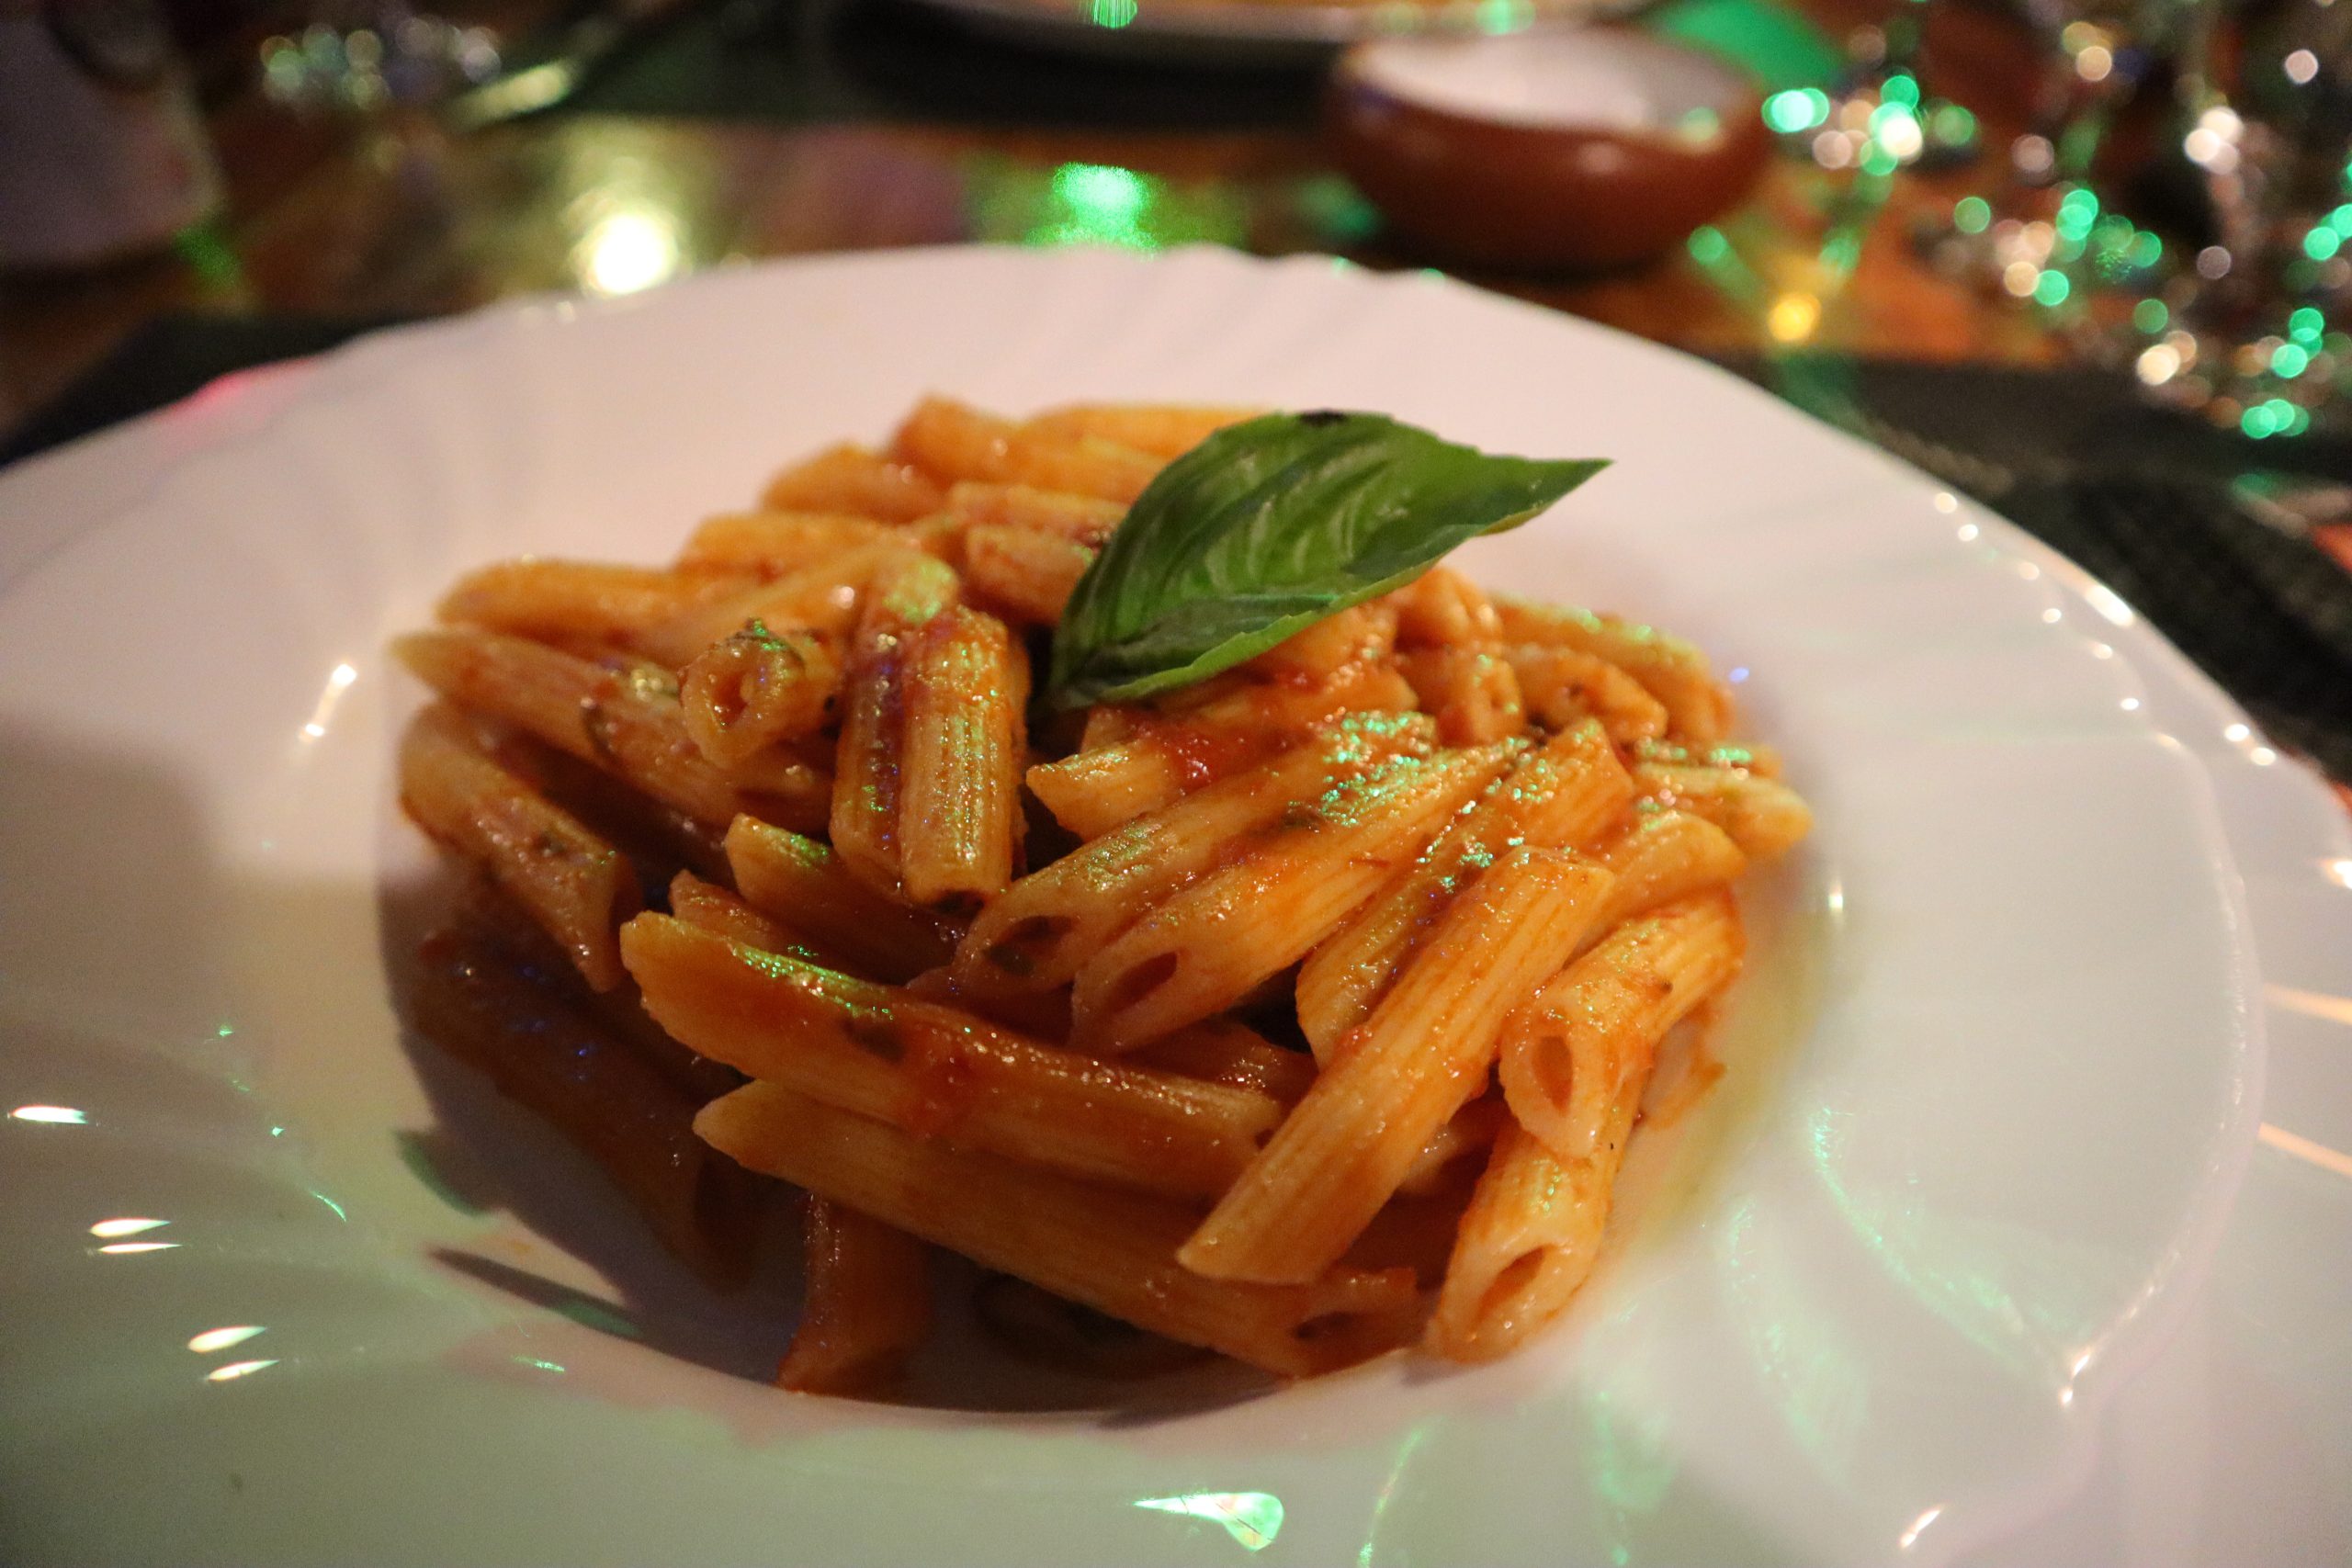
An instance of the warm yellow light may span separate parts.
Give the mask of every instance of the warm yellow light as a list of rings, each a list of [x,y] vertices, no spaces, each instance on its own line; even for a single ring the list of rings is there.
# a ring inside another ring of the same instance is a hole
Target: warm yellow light
[[[89,1227],[90,1234],[104,1239],[113,1239],[135,1235],[164,1226],[170,1222],[159,1219],[140,1217],[120,1217],[97,1222]]]
[[[207,1374],[206,1381],[220,1382],[232,1381],[254,1373],[278,1363],[274,1359],[254,1359],[226,1364],[216,1369]]]
[[[1817,327],[1821,311],[1820,300],[1811,293],[1794,291],[1778,296],[1770,309],[1767,320],[1768,332],[1774,341],[1784,344],[1800,343],[1810,337]]]
[[[207,1354],[243,1343],[265,1332],[265,1326],[248,1325],[220,1327],[196,1334],[187,1342],[187,1349],[201,1354]]]
[[[2135,361],[2135,375],[2144,385],[2153,386],[2162,385],[2177,375],[2181,367],[2178,351],[2167,344],[2155,344],[2143,350]]]
[[[683,254],[675,220],[664,211],[639,209],[614,212],[594,223],[580,244],[582,285],[591,292],[610,297],[639,291],[666,281],[678,272]]]

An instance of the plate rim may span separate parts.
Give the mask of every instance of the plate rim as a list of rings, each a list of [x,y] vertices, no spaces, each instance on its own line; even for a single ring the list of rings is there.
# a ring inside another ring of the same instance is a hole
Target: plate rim
[[[2211,763],[2191,747],[2205,829],[2227,857],[2225,889],[2237,991],[2245,1020],[2237,1100],[2221,1197],[2204,1204],[2188,1265],[2162,1293],[2166,1311],[2099,1363],[2106,1376],[2085,1386],[2085,1412],[2092,1417],[2171,1337],[2211,1269],[2253,1145],[2260,1107],[2265,1041],[2258,959],[2250,931],[2245,875],[2212,786]],[[500,301],[459,317],[423,322],[368,334],[309,363],[292,402],[221,443],[177,457],[166,474],[267,443],[289,410],[322,395],[317,378],[340,363],[344,377],[395,375],[408,359],[469,334],[548,316],[561,322],[581,312],[615,313],[648,309],[661,293],[594,302],[550,295]],[[2234,703],[2142,618],[2117,642],[2125,664],[2226,714],[2238,714]],[[751,268],[720,270],[671,287],[680,290],[793,269],[848,269],[887,261],[910,264],[976,254],[1038,257],[1012,247],[950,245],[789,258]],[[2060,578],[2075,598],[2103,588],[2091,574],[1989,510],[1962,502],[2005,553],[2036,562]],[[1449,280],[1444,285],[1549,322],[1600,333],[1705,367],[1726,386],[1781,409],[1787,406],[1716,365],[1610,328]],[[135,526],[142,506],[133,502],[0,581],[0,615],[39,579],[47,564],[115,528]],[[2052,1496],[2026,1511],[2029,1517],[2061,1501],[2098,1457],[2098,1422],[2082,1421],[2083,1439],[2068,1445],[2075,1472]],[[1262,261],[1211,247],[1187,247],[1157,265],[1184,265],[1188,254],[1250,269],[1329,265],[1311,257]],[[1856,438],[1828,432],[1910,482],[1941,489],[1940,482]],[[45,458],[93,451],[115,436],[134,439],[133,431],[115,430],[90,435]],[[1418,279],[1365,275],[1383,287],[1424,287]],[[0,495],[18,488],[13,472],[0,474]],[[158,416],[133,422],[142,431]]]

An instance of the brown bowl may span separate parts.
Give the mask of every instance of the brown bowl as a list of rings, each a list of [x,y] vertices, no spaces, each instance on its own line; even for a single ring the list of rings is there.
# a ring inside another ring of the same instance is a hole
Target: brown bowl
[[[1337,62],[1325,104],[1326,129],[1338,164],[1400,232],[1439,258],[1497,267],[1597,269],[1631,265],[1660,254],[1745,197],[1771,151],[1756,89],[1733,68],[1711,57],[1628,28],[1595,27],[1478,38],[1407,37],[1358,44]]]

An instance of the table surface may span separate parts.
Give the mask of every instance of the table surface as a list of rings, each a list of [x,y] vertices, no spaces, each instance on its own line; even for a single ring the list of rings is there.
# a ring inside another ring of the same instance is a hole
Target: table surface
[[[231,77],[207,106],[230,197],[207,246],[72,276],[0,279],[0,429],[52,396],[147,321],[171,312],[426,314],[595,280],[600,224],[631,214],[657,218],[679,272],[744,258],[915,243],[1054,237],[1053,176],[1077,164],[1140,175],[1153,238],[1216,238],[1261,252],[1336,251],[1372,266],[1417,266],[1425,259],[1385,244],[1324,156],[1306,114],[1262,125],[1183,131],[1008,124],[902,113],[788,123],[557,113],[458,138],[422,119],[300,123]],[[2210,1431],[2214,1457],[2202,1470],[2170,1471],[2125,1444],[2067,1511],[1985,1562],[2091,1561],[2157,1495],[2195,1502],[2204,1531],[2141,1545],[2134,1561],[2250,1560],[2225,1549],[2295,1520],[2340,1545],[2351,1433],[2335,1281],[2352,1210],[2339,1190],[2352,1140],[2352,1079],[2345,1072],[2340,885],[2297,891],[2294,918],[2259,930],[2269,987],[2271,1089],[2238,1220],[2181,1345],[2129,1390],[2117,1419],[2127,1429]],[[1993,181],[1988,164],[1899,181],[1849,281],[1832,292],[1819,276],[1816,176],[1784,161],[1725,229],[1745,265],[1744,287],[1679,252],[1647,267],[1600,278],[1470,278],[1702,354],[1755,354],[1793,344],[1774,301],[1814,294],[1823,306],[1800,337],[1810,350],[1981,364],[2045,365],[2064,353],[2045,316],[1939,278],[1904,241],[1911,226]],[[1997,19],[1939,6],[1930,84],[1976,111],[1994,148],[2016,129],[2027,61],[2018,36]],[[115,439],[17,470],[16,479],[58,517],[96,514],[141,482],[134,447]],[[549,0],[452,0],[433,8],[520,37],[553,9]],[[1833,38],[1871,17],[1883,0],[1804,0],[1804,7]],[[0,566],[40,542],[0,530]]]
[[[1313,81],[1235,83],[1233,91],[1261,110],[1241,128],[1174,130],[989,123],[899,90],[884,112],[760,121],[557,112],[454,136],[424,116],[302,120],[260,96],[247,38],[226,40],[209,62],[209,119],[226,177],[227,208],[198,245],[75,276],[0,279],[0,427],[41,403],[143,322],[164,312],[434,314],[532,291],[594,286],[616,261],[597,244],[617,213],[658,221],[662,272],[685,272],[742,258],[969,240],[1043,242],[1088,234],[1087,212],[1058,209],[1055,173],[1077,165],[1128,171],[1143,208],[1123,213],[1115,237],[1154,243],[1201,237],[1267,254],[1332,251],[1377,267],[1426,265],[1380,236],[1372,212],[1333,172],[1313,128]],[[1826,175],[1793,159],[1776,163],[1747,206],[1724,221],[1737,266],[1704,268],[1680,250],[1648,266],[1597,277],[1467,276],[1476,281],[1703,354],[1750,352],[1800,340],[1809,348],[1952,361],[2041,363],[2060,352],[2041,315],[1937,276],[1904,240],[1913,224],[1994,178],[1989,158],[1965,169],[1898,180],[1849,280],[1828,288],[1819,260]],[[1994,148],[2014,129],[2026,57],[2014,28],[1960,10],[1939,17],[1928,56],[1935,87],[1976,108]],[[519,39],[552,11],[549,0],[456,0],[436,9]],[[1805,0],[1813,19],[1836,39],[1873,14],[1873,0]],[[745,46],[786,51],[825,47],[787,27]]]

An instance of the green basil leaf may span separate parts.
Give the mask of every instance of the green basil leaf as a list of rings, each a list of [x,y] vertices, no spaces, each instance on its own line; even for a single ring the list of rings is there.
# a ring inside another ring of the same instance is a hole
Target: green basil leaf
[[[1064,707],[1132,699],[1194,682],[1263,651],[1317,620],[1406,582],[1468,538],[1518,526],[1607,465],[1600,460],[1545,461],[1487,455],[1379,414],[1324,412],[1265,416],[1220,431],[1170,464],[1140,496],[1073,590],[1056,637],[1050,682],[1054,701]]]

